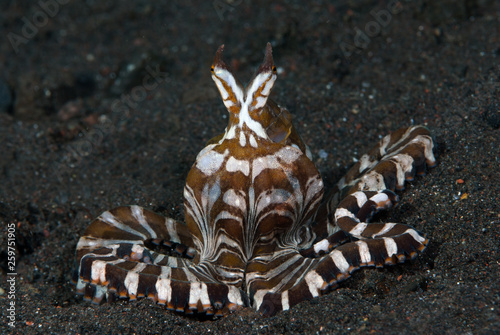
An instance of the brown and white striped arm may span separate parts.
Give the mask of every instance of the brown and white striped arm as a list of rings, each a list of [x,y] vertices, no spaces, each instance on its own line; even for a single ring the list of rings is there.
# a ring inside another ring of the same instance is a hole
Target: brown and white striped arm
[[[346,243],[336,248],[332,252],[317,258],[305,258],[297,256],[282,257],[271,262],[268,266],[284,270],[275,272],[271,270],[266,273],[251,274],[251,278],[256,278],[250,284],[250,293],[252,306],[257,309],[265,316],[271,316],[282,310],[286,310],[303,301],[312,299],[329,292],[337,287],[339,282],[348,279],[353,272],[361,267],[372,266],[381,267],[385,265],[392,265],[402,261],[407,257],[407,251],[399,249],[399,245],[406,245],[406,236],[398,236],[393,238],[380,238]],[[286,266],[295,271],[285,271]],[[270,282],[274,285],[272,289],[268,289]],[[286,286],[281,285],[285,282]]]
[[[188,313],[195,311],[203,313],[221,315],[233,310],[238,306],[245,306],[246,294],[237,288],[216,282],[211,279],[211,264],[194,264],[192,259],[197,260],[194,244],[184,225],[137,206],[120,207],[104,213],[91,223],[77,245],[77,269],[72,280],[77,286],[77,293],[82,294],[86,300],[99,303],[107,298],[112,300],[114,296],[135,300],[136,298],[147,297],[162,305],[166,305],[168,309]],[[153,246],[161,244],[165,248],[169,249],[173,256],[151,250],[146,244]]]
[[[407,128],[403,128],[382,138],[367,154],[363,155],[360,159],[334,187],[325,199],[318,211],[317,220],[313,228],[319,240],[336,232],[338,228],[335,223],[335,211],[341,200],[348,195],[358,191],[403,190],[405,181],[412,181],[415,175],[424,175],[427,168],[432,168],[437,164],[433,152],[434,146],[429,129],[423,126],[413,126]]]
[[[281,310],[285,310],[302,301],[311,299],[336,288],[338,283],[349,278],[351,273],[362,267],[369,266],[381,267],[403,262],[414,258],[425,249],[428,241],[421,233],[404,224],[386,223],[365,223],[377,211],[388,208],[397,201],[397,196],[390,190],[376,192],[372,191],[364,192],[360,191],[347,196],[340,204],[336,212],[336,222],[342,230],[315,244],[310,248],[299,253],[282,254],[256,258],[247,268],[247,283],[252,305],[264,315],[272,315]],[[346,241],[348,235],[359,240],[338,245],[338,240]],[[258,270],[263,268],[267,269],[266,273]],[[284,270],[290,268],[294,270],[288,271]]]

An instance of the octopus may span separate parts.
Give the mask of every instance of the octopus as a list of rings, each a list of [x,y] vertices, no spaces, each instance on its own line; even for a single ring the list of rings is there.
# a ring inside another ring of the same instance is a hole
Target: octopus
[[[333,290],[360,267],[381,267],[412,260],[425,249],[429,241],[424,234],[405,224],[370,222],[375,213],[393,207],[399,199],[394,191],[404,189],[404,184],[436,164],[431,134],[425,126],[413,126],[398,130],[382,138],[367,154],[363,155],[329,193],[325,193],[322,179],[312,160],[311,153],[295,129],[290,112],[271,100],[269,96],[277,77],[271,46],[268,42],[264,60],[247,86],[240,84],[222,58],[223,44],[217,52],[210,72],[229,114],[229,122],[223,134],[213,138],[199,154],[187,177],[184,191],[185,223],[168,218],[138,206],[120,207],[104,212],[91,223],[77,243],[76,252],[76,268],[73,277],[77,292],[93,303],[120,298],[134,299],[147,297],[171,310],[189,314],[224,316],[242,307],[252,307],[266,317]]]

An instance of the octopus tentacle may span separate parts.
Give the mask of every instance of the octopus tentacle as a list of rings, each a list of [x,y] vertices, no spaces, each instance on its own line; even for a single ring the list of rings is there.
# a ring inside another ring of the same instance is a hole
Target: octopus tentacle
[[[360,159],[347,174],[336,186],[341,190],[349,189],[347,193],[348,195],[360,190],[372,190],[395,189],[400,190],[404,189],[404,180],[411,181],[416,173],[420,175],[425,174],[426,166],[434,168],[436,161],[433,152],[434,145],[428,129],[423,126],[411,126],[413,127],[403,128],[391,134],[386,136],[367,154],[363,155]]]
[[[132,300],[143,297],[147,297],[162,305],[166,305],[169,310],[190,313],[194,311],[210,314],[226,313],[246,304],[245,294],[236,287],[215,282],[204,274],[205,269],[198,265],[193,265],[187,260],[180,260],[182,267],[162,266],[127,260],[114,256],[116,248],[112,247],[113,251],[105,255],[98,255],[104,251],[100,249],[96,254],[88,254],[83,257],[80,263],[80,275],[77,286],[77,292],[84,295],[85,299],[98,303],[111,292],[122,298],[128,298]]]
[[[394,238],[398,237],[398,242],[401,243],[397,245],[398,255],[408,253],[412,259],[418,252],[422,252],[425,248],[428,242],[424,235],[407,225],[398,223],[367,223],[374,213],[382,209],[386,209],[390,207],[397,201],[397,196],[391,191],[385,190],[383,191],[359,191],[348,196],[340,203],[335,215],[337,225],[344,231],[354,237],[360,239],[377,239]],[[396,247],[393,243],[390,247]]]
[[[117,242],[109,242],[113,240],[136,241],[141,241],[151,240],[152,243],[157,244],[163,243],[166,247],[172,247],[179,246],[179,251],[187,251],[194,254],[196,248],[191,234],[186,226],[170,218],[166,218],[163,216],[138,206],[121,206],[103,213],[91,223],[84,233],[83,238],[87,239],[91,245],[111,243]],[[85,248],[83,242],[77,249]],[[188,248],[192,250],[183,250]]]
[[[304,257],[297,250],[288,249],[264,255],[260,255],[251,260],[247,267],[247,271],[246,282],[248,295],[254,308],[260,311],[263,305],[266,306],[269,304],[269,297],[276,293],[287,291],[297,283],[301,282],[303,278],[314,265],[318,259]],[[288,309],[285,303],[284,307],[278,310],[272,310],[266,314],[271,315],[282,309],[284,310]]]
[[[387,208],[397,201],[397,196],[390,190],[375,192],[357,192],[346,197],[340,204],[336,212],[336,219],[338,226],[342,230],[315,244],[311,248],[301,251],[301,255],[285,255],[271,258],[266,264],[266,272],[250,273],[249,293],[254,305],[263,315],[270,316],[281,310],[285,310],[302,301],[311,299],[323,294],[336,287],[338,283],[349,278],[351,273],[361,267],[368,266],[381,267],[403,262],[407,259],[413,259],[426,248],[428,241],[422,234],[407,225],[391,223],[383,224],[374,223],[370,225],[366,223],[376,211]],[[336,246],[332,242],[344,243],[348,234],[360,240]],[[277,269],[284,266],[295,270],[283,273]],[[259,267],[250,265],[248,271]],[[306,258],[302,256],[312,256],[320,256],[316,258]],[[282,286],[285,278],[287,284]]]
[[[252,301],[253,307],[266,316],[270,316],[282,310],[287,310],[297,303],[314,298],[336,288],[338,283],[349,278],[351,273],[361,267],[370,266],[382,267],[386,265],[392,265],[414,257],[416,253],[422,251],[421,244],[412,239],[412,232],[390,237],[380,237],[346,243],[337,247],[327,254],[317,258],[308,258],[296,253],[283,253],[270,258],[264,263],[261,258],[249,264],[247,279],[249,295]],[[289,269],[287,272],[282,269]]]
[[[316,223],[312,227],[318,237],[316,242],[338,231],[335,221],[334,215],[337,205],[345,196],[358,191],[403,190],[405,181],[412,181],[415,175],[424,175],[427,167],[433,168],[437,163],[433,153],[434,145],[429,130],[425,127],[420,125],[400,129],[384,137],[366,154],[362,156],[359,160],[325,197],[318,211]]]
[[[349,235],[345,231],[340,230],[326,238],[323,239],[315,243],[309,248],[300,250],[301,255],[308,257],[316,257],[321,256],[333,250],[333,249],[346,242],[350,239]]]
[[[346,243],[336,248],[331,252],[319,258],[309,259],[308,269],[299,279],[293,282],[293,286],[282,290],[267,286],[267,291],[262,290],[253,296],[254,306],[263,316],[271,316],[282,310],[286,310],[303,301],[309,300],[329,292],[337,287],[338,283],[349,278],[352,273],[362,267],[392,265],[398,262],[404,262],[409,254],[402,245],[406,245],[407,234],[391,238],[387,237]]]
[[[403,129],[385,137],[366,155],[361,159],[337,185],[336,191],[327,196],[318,211],[312,228],[318,237],[312,247],[300,251],[301,255],[307,257],[316,257],[309,262],[307,270],[301,269],[302,277],[296,276],[291,287],[285,288],[279,285],[273,285],[281,275],[270,278],[269,274],[262,277],[267,280],[253,285],[254,292],[250,292],[256,308],[264,315],[271,315],[281,310],[285,310],[301,301],[311,299],[336,287],[337,283],[348,278],[352,272],[363,266],[382,266],[403,262],[408,258],[413,258],[425,249],[429,241],[421,233],[406,225],[395,223],[367,223],[377,211],[391,207],[398,201],[398,197],[390,190],[403,189],[405,180],[412,180],[415,174],[423,174],[427,166],[431,167],[435,165],[435,159],[432,152],[433,142],[426,127],[417,126]],[[305,260],[297,259],[293,267],[303,267]],[[345,243],[350,236],[360,241]],[[318,238],[329,234],[325,239]],[[271,262],[267,267],[274,268]],[[343,196],[342,191],[348,195]]]
[[[85,299],[98,303],[113,293],[122,298],[135,299],[146,296],[160,304],[166,304],[168,309],[186,312],[196,311],[211,314],[223,314],[245,304],[245,294],[237,288],[214,281],[210,273],[210,266],[195,263],[190,259],[197,255],[191,236],[183,225],[137,206],[116,208],[103,214],[91,223],[77,245],[77,259],[78,267],[73,277],[73,281],[77,286],[77,293],[84,295]],[[156,252],[145,246],[150,241],[152,246],[160,244],[171,249],[177,257]],[[197,262],[197,257],[193,260]]]
[[[173,251],[177,255],[189,258],[193,258],[197,253],[193,246],[193,240],[186,227],[173,220],[144,209],[138,206],[122,206],[103,213],[91,223],[77,244],[76,253],[76,263],[80,264],[82,259],[85,255],[94,253],[107,255],[114,248],[115,256],[120,258],[160,264],[165,255],[159,255],[145,246],[149,241],[152,246],[162,244]],[[75,285],[78,281],[79,272],[87,270],[79,266],[71,278]]]

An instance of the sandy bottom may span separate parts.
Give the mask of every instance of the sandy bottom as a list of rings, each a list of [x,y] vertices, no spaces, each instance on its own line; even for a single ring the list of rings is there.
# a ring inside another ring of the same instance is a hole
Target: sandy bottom
[[[499,78],[500,39],[498,2],[478,1],[401,1],[397,7],[388,9],[384,1],[337,1],[332,4],[289,1],[252,1],[175,3],[106,1],[49,2],[45,9],[34,1],[16,1],[0,5],[2,15],[0,57],[0,217],[2,227],[15,226],[16,264],[15,299],[10,299],[9,269],[2,264],[0,298],[2,331],[22,334],[83,333],[252,334],[347,333],[492,334],[500,331],[500,211]],[[438,166],[405,187],[398,206],[376,218],[384,222],[402,222],[416,227],[431,239],[425,254],[403,265],[358,271],[336,291],[265,319],[249,307],[212,322],[170,312],[148,300],[124,301],[94,306],[77,297],[70,282],[76,243],[91,219],[103,211],[121,205],[136,204],[183,221],[182,190],[187,172],[206,141],[223,131],[228,117],[210,76],[210,66],[218,45],[226,43],[226,60],[245,83],[261,61],[267,41],[273,43],[275,62],[280,73],[272,98],[290,109],[299,132],[311,149],[326,184],[330,186],[383,135],[410,124],[426,124],[437,141]],[[3,259],[9,255],[7,227],[0,237],[0,253]],[[9,302],[15,301],[15,328],[7,327]]]

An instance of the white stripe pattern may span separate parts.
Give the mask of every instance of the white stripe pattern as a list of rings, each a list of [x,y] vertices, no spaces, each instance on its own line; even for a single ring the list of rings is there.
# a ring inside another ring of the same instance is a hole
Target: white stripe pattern
[[[432,139],[428,130],[420,126],[403,129],[385,137],[336,184],[336,190],[323,200],[323,182],[312,161],[310,151],[292,126],[289,112],[268,99],[277,76],[269,43],[264,61],[254,78],[244,90],[222,59],[223,45],[219,48],[212,69],[212,76],[231,115],[225,133],[202,150],[188,175],[184,190],[185,224],[164,217],[137,206],[121,207],[105,212],[92,223],[78,242],[76,255],[78,268],[73,277],[78,293],[96,303],[112,294],[134,299],[145,295],[172,310],[221,316],[250,303],[262,313],[268,315],[291,308],[295,303],[322,295],[361,266],[381,266],[414,257],[425,249],[428,239],[413,228],[399,223],[367,223],[376,211],[388,208],[398,201],[393,188],[402,188],[406,180],[423,173],[427,164],[435,164]]]

